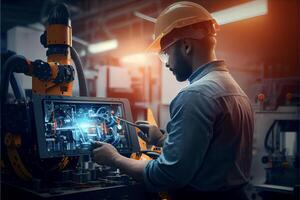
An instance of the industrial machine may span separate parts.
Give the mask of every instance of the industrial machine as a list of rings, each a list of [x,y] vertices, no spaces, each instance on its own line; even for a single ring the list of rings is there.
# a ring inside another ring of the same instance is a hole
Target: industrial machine
[[[263,76],[260,93],[256,97],[257,104],[254,108],[255,114],[254,118],[255,120],[253,144],[252,174],[252,183],[261,198],[266,199],[298,199],[300,195],[300,167],[300,117],[299,96],[300,80],[298,77],[292,78],[272,78]]]
[[[40,60],[31,61],[21,56],[11,54],[7,54],[1,70],[1,191],[2,199],[80,199],[84,198],[95,199],[153,199],[157,198],[156,194],[146,194],[143,186],[118,170],[110,167],[97,165],[91,161],[90,156],[94,141],[103,141],[114,145],[121,154],[137,159],[144,158],[150,159],[140,152],[140,147],[135,128],[125,123],[121,119],[132,121],[129,103],[126,99],[112,98],[94,98],[86,97],[88,93],[86,85],[81,62],[76,51],[72,46],[72,31],[70,17],[67,7],[63,4],[59,4],[49,13],[48,25],[40,39],[43,46],[47,48],[47,62]],[[13,73],[23,73],[32,77],[32,94],[25,95]],[[75,69],[78,75],[80,97],[72,97],[72,84]],[[8,95],[9,82],[12,88],[14,97]],[[75,64],[75,68],[71,64],[71,58]]]

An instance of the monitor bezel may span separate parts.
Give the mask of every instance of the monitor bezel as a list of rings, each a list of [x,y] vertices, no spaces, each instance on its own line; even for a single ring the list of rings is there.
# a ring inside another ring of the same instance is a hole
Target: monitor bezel
[[[85,151],[73,150],[66,152],[61,151],[59,152],[48,152],[46,148],[45,132],[44,119],[44,104],[43,102],[48,100],[53,101],[66,101],[72,103],[82,103],[105,104],[117,104],[121,106],[123,113],[123,118],[129,121],[133,121],[132,116],[130,105],[128,100],[124,98],[113,98],[91,97],[78,97],[60,96],[40,95],[34,94],[32,98],[33,99],[33,103],[35,119],[36,132],[37,134],[38,150],[40,158],[50,158],[68,156],[74,156],[87,155],[91,152]],[[129,133],[128,137],[128,141],[129,149],[118,149],[121,154],[126,156],[130,156],[130,154],[140,151],[140,148],[136,131],[135,127],[127,125]]]

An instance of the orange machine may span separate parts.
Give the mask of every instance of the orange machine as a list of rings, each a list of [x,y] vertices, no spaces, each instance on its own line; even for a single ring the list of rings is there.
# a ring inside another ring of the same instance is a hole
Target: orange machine
[[[31,61],[27,60],[23,57],[17,56],[13,56],[9,58],[4,67],[4,72],[5,76],[1,77],[4,84],[1,84],[2,99],[1,103],[4,109],[6,100],[8,87],[9,77],[13,76],[12,72],[17,72],[32,76],[32,92],[36,94],[47,95],[53,95],[72,96],[72,82],[74,79],[74,69],[71,65],[72,31],[69,13],[66,6],[62,4],[60,4],[53,9],[50,13],[46,30],[41,36],[41,42],[44,47],[48,48],[47,53],[47,62],[40,60]],[[20,178],[27,180],[32,179],[32,169],[31,171],[25,166],[24,162],[21,158],[19,151],[22,151],[22,146],[24,146],[24,138],[20,135],[7,132],[5,134],[4,145],[6,146],[7,158],[15,172]],[[64,157],[62,160],[51,161],[51,165],[45,164],[50,168],[49,170],[63,169],[68,163],[68,158]],[[16,66],[13,70],[11,66]],[[1,166],[5,166],[4,161]],[[33,149],[35,148],[33,143]]]
[[[50,14],[48,21],[48,25],[44,33],[41,37],[41,42],[47,49],[47,56],[48,74],[42,73],[41,71],[41,75],[47,77],[45,80],[40,77],[35,76],[34,69],[31,64],[30,70],[32,76],[33,74],[32,83],[32,89],[34,93],[43,94],[55,95],[72,96],[72,83],[74,75],[74,71],[70,65],[71,63],[71,58],[70,47],[72,47],[72,33],[71,22],[67,13],[67,11],[63,11],[64,7],[59,7],[52,12],[52,17]]]

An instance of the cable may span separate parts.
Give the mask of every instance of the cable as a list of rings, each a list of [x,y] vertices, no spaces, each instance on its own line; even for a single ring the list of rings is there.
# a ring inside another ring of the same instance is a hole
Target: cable
[[[11,77],[14,71],[15,72],[26,72],[26,68],[28,65],[26,58],[22,56],[17,55],[13,55],[15,56],[12,56],[5,62],[3,72],[1,75],[1,84],[0,88],[1,94],[1,106],[4,106],[7,101],[8,92],[8,88]]]
[[[82,96],[88,96],[88,91],[86,82],[83,70],[83,67],[79,56],[76,50],[72,47],[71,48],[71,57],[75,65],[78,77],[79,85],[79,95]]]
[[[25,95],[24,91],[21,87],[20,85],[20,81],[19,80],[15,78],[15,74],[14,73],[11,75],[10,82],[11,86],[13,90],[15,98],[21,100],[21,99],[25,99]]]
[[[15,74],[12,74],[11,79],[10,77],[10,82],[14,95],[16,99],[25,99],[25,96],[24,91],[21,86],[20,81],[15,78]],[[1,54],[1,63],[5,64],[5,63],[11,56],[16,55],[16,53],[12,51],[8,50],[2,53]],[[4,74],[4,68],[1,68],[1,72],[3,71]]]
[[[1,118],[4,120],[1,120],[1,130],[5,130],[3,129],[5,126],[5,117],[3,117],[6,112],[6,108],[5,105],[7,101],[9,83],[13,74],[13,72],[26,72],[26,68],[28,65],[27,60],[22,56],[14,55],[9,58],[8,58],[3,67],[3,69],[1,75],[1,81],[0,88],[1,96],[0,94],[1,102]],[[13,80],[12,83],[12,87],[14,88],[15,86]]]
[[[273,134],[274,129],[273,131],[275,125],[276,125],[278,121],[276,119],[272,124],[270,128],[268,130],[264,140],[264,146],[266,150],[272,152],[274,151],[274,147],[273,146],[269,146],[268,143],[269,137],[272,132]]]

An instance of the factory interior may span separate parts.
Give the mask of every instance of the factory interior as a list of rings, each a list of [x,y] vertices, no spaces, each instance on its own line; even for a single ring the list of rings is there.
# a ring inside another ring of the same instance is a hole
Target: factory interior
[[[151,199],[164,200],[180,199],[285,200],[300,200],[300,11],[300,0],[294,0],[90,0],[1,0],[1,199],[8,200],[20,198],[31,200],[123,199],[130,200]]]

